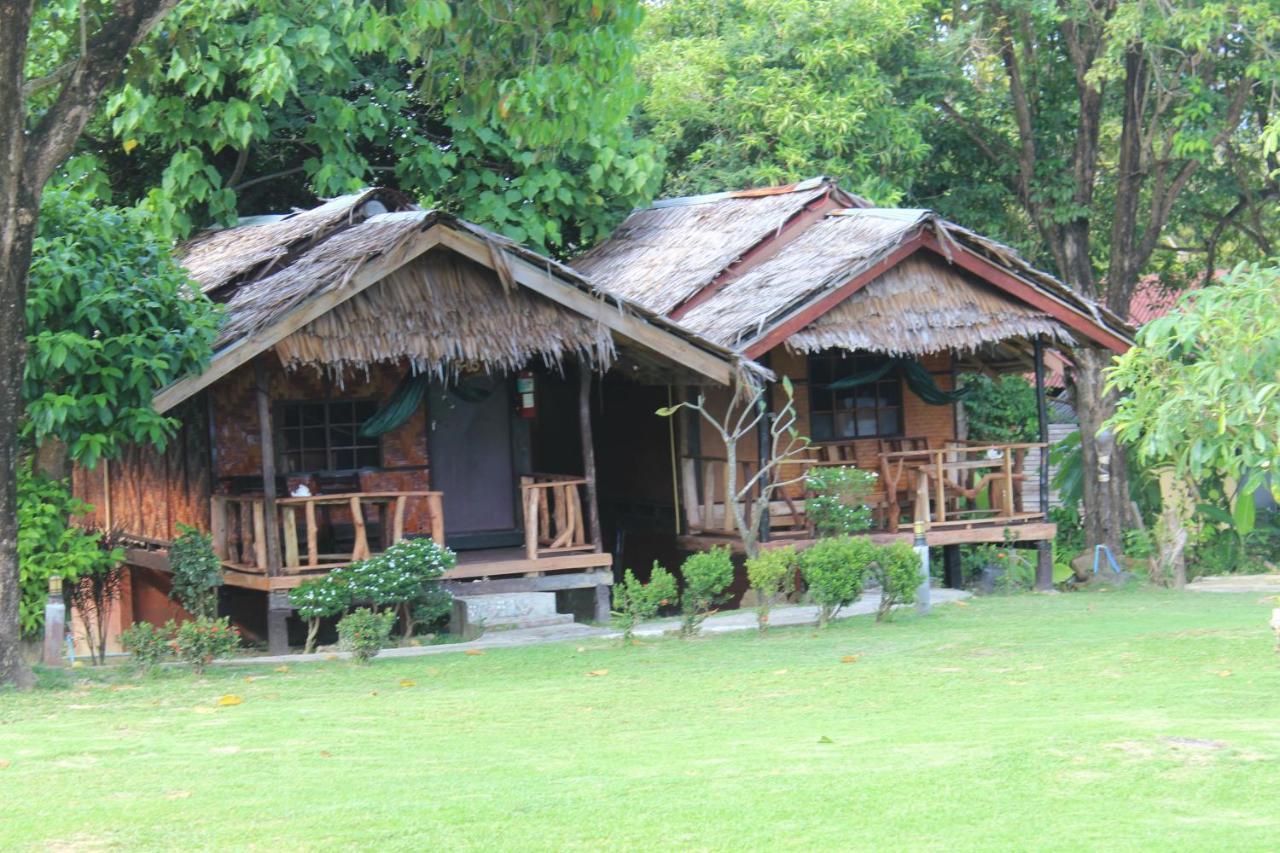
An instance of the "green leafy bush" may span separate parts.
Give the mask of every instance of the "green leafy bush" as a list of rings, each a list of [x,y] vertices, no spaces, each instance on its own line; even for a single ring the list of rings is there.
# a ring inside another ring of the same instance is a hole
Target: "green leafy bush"
[[[630,569],[625,570],[623,582],[613,588],[613,622],[623,633],[624,642],[632,642],[634,629],[640,622],[655,617],[661,607],[675,602],[678,598],[676,580],[668,571],[655,562],[648,583],[641,583]]]
[[[211,536],[200,533],[197,529],[184,525],[178,525],[179,535],[172,544],[169,551],[169,559],[172,575],[171,597],[197,618],[211,618],[216,615],[218,590],[223,583],[221,562],[213,551]]]
[[[881,597],[876,617],[877,621],[883,621],[896,605],[913,603],[916,599],[917,589],[922,582],[920,558],[910,543],[900,541],[878,548],[871,570],[881,587]]]
[[[18,539],[19,581],[21,589],[20,606],[20,627],[25,636],[37,635],[42,629],[50,576],[59,576],[70,582],[84,576],[107,572],[123,558],[122,548],[102,548],[100,533],[85,531],[71,522],[73,516],[89,512],[92,507],[72,497],[68,484],[33,471],[29,461],[18,469]]]
[[[682,613],[681,636],[687,638],[697,634],[701,624],[710,613],[713,607],[724,600],[724,591],[733,581],[733,564],[728,547],[716,547],[708,551],[693,554],[684,561],[680,570],[684,585],[681,595]]]
[[[970,439],[978,442],[1003,443],[1029,442],[1038,440],[1038,412],[1034,387],[1019,375],[1005,373],[996,380],[979,373],[964,376],[963,387],[969,391],[963,402]]]
[[[338,624],[340,643],[343,649],[350,652],[355,663],[365,665],[385,647],[395,621],[395,615],[393,611],[379,612],[366,608],[358,608],[341,619]]]
[[[429,605],[432,613],[447,612],[452,600],[438,583],[441,576],[456,565],[456,555],[449,549],[427,538],[405,539],[391,546],[386,552],[330,573],[326,578],[349,588],[351,601],[370,604],[376,608],[388,607],[400,615],[404,637],[412,636],[422,605]]]
[[[334,616],[347,610],[351,605],[352,598],[350,587],[343,582],[340,575],[336,581],[332,574],[318,578],[308,579],[289,592],[289,601],[299,616],[308,621],[308,631],[303,653],[311,653],[314,649],[316,639],[323,618]]]
[[[175,626],[171,620],[165,628],[172,636],[171,647],[179,659],[190,664],[196,674],[201,674],[209,663],[218,658],[230,656],[239,646],[240,638],[238,630],[230,625],[228,616],[219,619],[202,616]]]
[[[877,547],[866,537],[839,536],[820,540],[799,554],[801,572],[809,591],[810,598],[820,607],[819,627],[825,627],[829,621],[841,608],[857,600],[862,591],[866,570],[876,557]]]
[[[755,590],[757,597],[757,614],[759,631],[765,634],[769,625],[769,613],[774,602],[792,587],[796,570],[798,566],[798,558],[794,546],[787,546],[763,550],[758,556],[746,560],[746,568],[749,585]]]
[[[849,466],[832,466],[811,468],[805,479],[806,488],[813,495],[805,500],[806,516],[820,536],[848,535],[871,529],[874,515],[867,501],[878,485],[876,473]]]
[[[148,622],[138,622],[121,632],[120,637],[121,646],[131,655],[130,665],[139,672],[153,672],[171,651],[169,635],[167,631],[160,629]]]

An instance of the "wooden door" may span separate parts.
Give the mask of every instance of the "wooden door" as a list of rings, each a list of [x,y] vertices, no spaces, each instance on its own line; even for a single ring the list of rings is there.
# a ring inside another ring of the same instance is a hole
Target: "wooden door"
[[[510,547],[522,544],[517,507],[517,479],[513,443],[513,391],[510,378],[484,377],[467,378],[447,386],[433,385],[428,397],[429,446],[432,489],[443,493],[446,542],[455,549]]]

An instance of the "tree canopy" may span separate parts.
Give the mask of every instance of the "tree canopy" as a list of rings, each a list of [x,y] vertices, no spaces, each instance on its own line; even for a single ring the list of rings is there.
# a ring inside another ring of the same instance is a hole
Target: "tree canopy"
[[[654,144],[634,137],[627,121],[641,93],[633,70],[641,8],[638,0],[510,3],[503,0],[393,0],[383,5],[346,0],[230,0],[181,4],[133,56],[123,83],[108,99],[67,172],[97,193],[128,204],[143,198],[179,234],[244,213],[276,212],[375,183],[386,184],[537,247],[560,249],[596,240],[633,206],[646,202],[658,186],[659,164]]]

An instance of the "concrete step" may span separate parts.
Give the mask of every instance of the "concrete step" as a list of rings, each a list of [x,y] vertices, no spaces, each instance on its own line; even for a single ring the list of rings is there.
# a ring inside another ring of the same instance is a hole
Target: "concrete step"
[[[465,638],[472,638],[487,630],[497,630],[522,629],[567,624],[573,621],[572,614],[561,614],[556,611],[556,597],[554,592],[524,592],[518,593],[478,595],[473,596],[455,595],[450,632]]]

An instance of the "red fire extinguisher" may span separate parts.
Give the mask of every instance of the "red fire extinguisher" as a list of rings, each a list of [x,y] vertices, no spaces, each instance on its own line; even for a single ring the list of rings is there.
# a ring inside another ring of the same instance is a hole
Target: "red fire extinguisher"
[[[535,374],[529,370],[524,370],[518,374],[516,380],[517,412],[521,418],[532,419],[536,418],[536,403]]]

